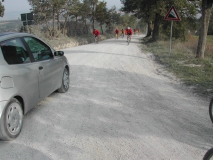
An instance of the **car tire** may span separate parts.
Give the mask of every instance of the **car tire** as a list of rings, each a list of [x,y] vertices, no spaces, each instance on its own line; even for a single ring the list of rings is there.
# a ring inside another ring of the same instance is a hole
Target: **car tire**
[[[208,150],[205,154],[203,158],[203,160],[209,160],[213,158],[213,148],[212,148]]]
[[[209,105],[209,113],[212,124],[213,122],[213,98],[212,98]]]
[[[23,111],[21,103],[16,99],[14,97],[7,105],[3,113],[3,125],[2,129],[3,137],[4,137],[3,140],[11,140],[16,138],[20,133],[22,128],[23,122]]]
[[[69,88],[69,72],[67,68],[65,68],[63,74],[62,78],[62,82],[61,86],[58,90],[58,92],[63,93],[67,92]]]

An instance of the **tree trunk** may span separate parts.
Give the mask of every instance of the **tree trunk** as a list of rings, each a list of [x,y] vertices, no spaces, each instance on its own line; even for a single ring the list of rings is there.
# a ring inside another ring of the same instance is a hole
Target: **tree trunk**
[[[46,24],[49,34],[49,35],[52,39],[51,29],[48,24],[48,22],[46,18],[46,15],[44,19],[44,20]]]
[[[92,25],[94,31],[95,26],[94,28],[95,15],[95,4],[93,4],[92,15]]]
[[[88,28],[86,23],[86,19],[85,22],[86,33],[88,36]]]
[[[152,21],[149,21],[148,24],[147,33],[146,37],[150,37],[152,34]]]
[[[103,36],[103,28],[101,24],[100,27],[101,25],[101,31]]]
[[[77,24],[78,20],[76,15],[76,19],[75,30],[75,38],[77,34]]]
[[[63,29],[62,33],[64,34],[62,35],[65,35],[65,31],[68,19],[68,14],[65,18]]]
[[[160,15],[158,14],[155,15],[154,27],[152,37],[153,40],[155,41],[159,39],[159,35],[160,21]]]
[[[53,5],[53,26],[52,37],[55,37],[55,33],[54,35],[55,29],[55,10]]]
[[[197,47],[196,58],[204,58],[204,55],[206,47],[206,43],[208,28],[211,15],[212,5],[213,4],[212,0],[202,0],[202,22],[200,31],[199,36],[198,46]]]
[[[61,28],[60,25],[60,20],[59,16],[61,15],[57,14],[57,18],[58,28],[59,32]]]

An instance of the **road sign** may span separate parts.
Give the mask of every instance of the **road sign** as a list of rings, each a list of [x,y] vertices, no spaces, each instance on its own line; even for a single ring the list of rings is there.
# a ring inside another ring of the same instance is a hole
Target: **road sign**
[[[23,25],[26,26],[27,26],[28,34],[29,32],[29,30],[28,25],[32,25],[33,23],[32,19],[33,21],[33,13],[24,13],[22,14],[21,15],[21,21],[23,21]]]
[[[165,17],[164,20],[178,21],[180,21],[180,19],[177,13],[175,8],[173,7],[175,6],[172,6]]]
[[[33,20],[33,13],[23,13],[25,14],[21,14],[21,21],[24,21]]]
[[[32,20],[28,21],[23,21],[23,24],[24,26],[29,25],[33,25],[34,23],[34,21],[30,21]]]

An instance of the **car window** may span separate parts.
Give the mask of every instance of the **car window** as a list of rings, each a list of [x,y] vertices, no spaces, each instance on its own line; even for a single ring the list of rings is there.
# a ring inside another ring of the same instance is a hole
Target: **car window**
[[[39,40],[35,38],[31,37],[24,37],[24,39],[28,45],[33,55],[35,61],[41,61],[51,59],[53,58],[53,55],[51,50],[50,47],[49,47],[45,44]]]
[[[13,39],[5,41],[0,44],[3,55],[3,56],[5,60],[8,64],[20,64],[27,63],[31,62],[29,56],[29,55],[26,49],[21,40],[22,39],[17,38],[15,39]]]

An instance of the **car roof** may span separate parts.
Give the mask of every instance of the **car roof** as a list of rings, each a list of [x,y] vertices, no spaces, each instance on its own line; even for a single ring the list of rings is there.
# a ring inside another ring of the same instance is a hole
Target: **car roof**
[[[54,50],[51,46],[41,39],[35,35],[33,34],[22,32],[0,32],[0,42],[7,41],[5,40],[21,37],[26,36],[30,37],[34,37],[40,40],[46,44],[53,50]]]
[[[2,32],[1,31],[0,36],[2,36],[10,34],[14,34],[16,32]]]
[[[4,41],[4,40],[17,37],[26,36],[34,36],[32,35],[27,33],[19,32],[0,32],[0,41]]]

